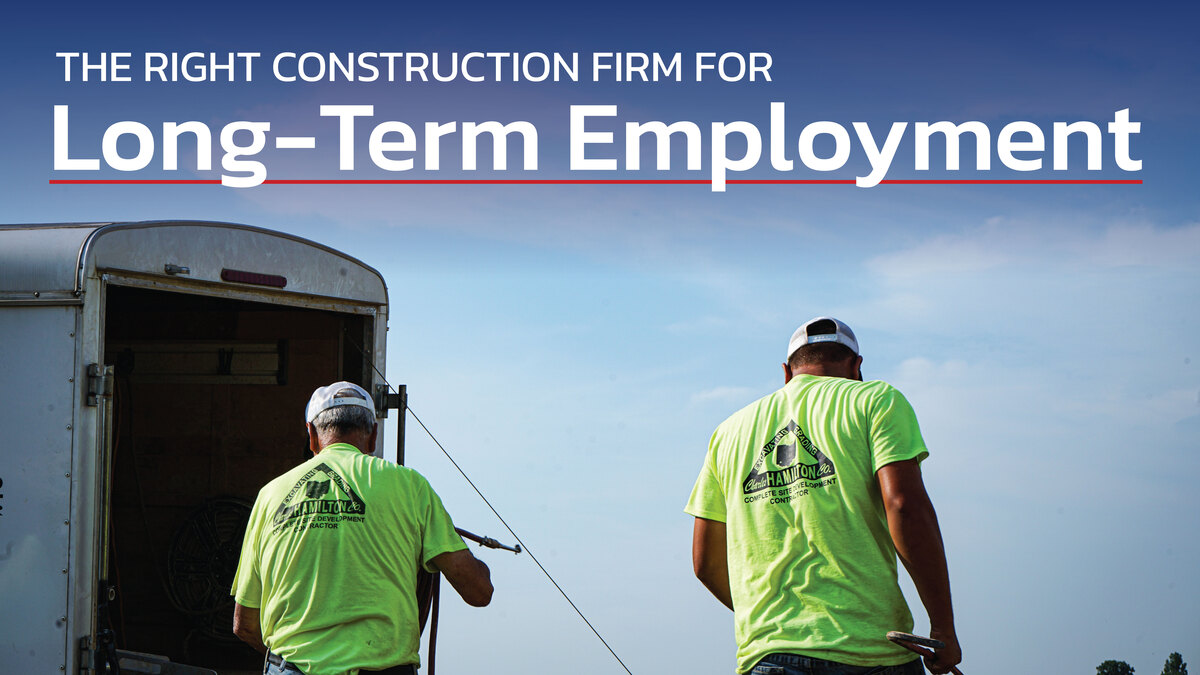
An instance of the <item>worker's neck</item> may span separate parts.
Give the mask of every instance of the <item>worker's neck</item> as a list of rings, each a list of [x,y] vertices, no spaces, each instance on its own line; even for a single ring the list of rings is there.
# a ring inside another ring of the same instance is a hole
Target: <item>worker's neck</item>
[[[365,453],[371,452],[363,448],[370,447],[365,440],[357,436],[330,435],[332,436],[321,438],[321,451],[331,445],[338,444],[343,444],[350,445]]]
[[[817,363],[819,364],[805,364],[793,370],[794,375],[810,375],[830,377],[840,377],[848,379],[853,379],[853,368],[844,364],[839,364]]]
[[[838,362],[824,362],[800,364],[794,369],[790,368],[788,364],[784,363],[785,377],[785,383],[790,381],[794,376],[803,375],[809,375],[827,377],[833,377],[861,381],[861,356]]]

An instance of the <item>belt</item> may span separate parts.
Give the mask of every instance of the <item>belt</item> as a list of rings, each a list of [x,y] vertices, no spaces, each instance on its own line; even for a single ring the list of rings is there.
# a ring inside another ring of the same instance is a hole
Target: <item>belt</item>
[[[381,670],[360,670],[360,673],[376,673],[380,675],[416,675],[416,667],[412,664],[404,664],[391,667]],[[270,664],[282,667],[284,670],[297,673],[304,674],[298,667],[293,664],[288,662],[282,657],[268,650],[266,657],[266,661]]]
[[[283,670],[291,672],[299,673],[303,675],[303,671],[293,664],[288,662],[282,657],[269,650],[266,653],[266,663],[281,667]],[[264,665],[264,673],[266,669]]]

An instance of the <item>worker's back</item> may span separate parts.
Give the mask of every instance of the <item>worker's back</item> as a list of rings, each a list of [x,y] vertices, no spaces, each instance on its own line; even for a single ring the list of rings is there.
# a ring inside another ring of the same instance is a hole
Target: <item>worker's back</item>
[[[898,459],[923,458],[926,454],[911,408],[901,394],[885,382],[860,382],[842,378],[797,375],[784,387],[730,416],[713,434],[704,471],[689,504],[689,514],[726,523],[730,589],[735,609],[735,628],[739,646],[739,673],[747,670],[765,654],[775,652],[798,653],[853,665],[897,665],[911,660],[912,655],[880,638],[889,630],[912,626],[912,617],[897,583],[896,556],[875,476],[877,468]]]
[[[417,663],[419,639],[417,602],[414,593],[418,568],[436,555],[464,547],[437,496],[419,473],[367,455],[347,444],[331,444],[309,460],[271,482],[261,490],[248,527],[235,589],[239,605],[259,606],[263,641],[275,652],[310,675],[345,673],[352,668],[380,669],[399,663]],[[433,527],[427,525],[432,514],[442,514]]]

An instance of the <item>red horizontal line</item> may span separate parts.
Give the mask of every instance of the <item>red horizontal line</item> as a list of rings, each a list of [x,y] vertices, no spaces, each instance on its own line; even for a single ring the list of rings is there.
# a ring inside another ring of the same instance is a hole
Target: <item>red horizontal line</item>
[[[55,185],[130,185],[134,184],[153,185],[183,185],[220,184],[221,180],[180,180],[126,179],[50,179],[48,184]]]
[[[987,179],[973,180],[967,179],[963,180],[947,179],[887,179],[880,182],[884,184],[970,184],[974,185],[987,184],[1054,184],[1063,185],[1067,184],[1112,185],[1139,185],[1144,183],[1141,179]]]
[[[712,180],[696,179],[267,179],[262,184],[273,185],[712,185]],[[879,184],[910,185],[1012,185],[1016,184],[1091,185],[1143,185],[1142,179],[884,179]],[[50,185],[221,185],[219,179],[49,179]],[[726,184],[759,185],[855,185],[855,179],[728,179]]]

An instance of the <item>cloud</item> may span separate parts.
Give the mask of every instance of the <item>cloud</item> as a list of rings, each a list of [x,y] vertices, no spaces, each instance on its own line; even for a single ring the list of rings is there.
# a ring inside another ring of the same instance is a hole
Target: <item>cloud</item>
[[[1200,223],[1177,228],[1160,228],[1145,223],[1119,225],[1109,228],[1100,238],[1079,242],[1077,252],[1085,259],[1097,265],[1107,267],[1134,266],[1174,266],[1200,263]]]
[[[1196,386],[1165,387],[1150,393],[1133,389],[1120,382],[1101,383],[1112,379],[1104,373],[1096,372],[1085,387],[1076,386],[1077,378],[1065,379],[1053,368],[1031,365],[1016,367],[993,360],[983,360],[971,363],[960,358],[938,361],[921,357],[905,359],[889,379],[902,388],[912,398],[925,399],[932,414],[942,417],[947,424],[959,427],[963,421],[978,422],[981,411],[988,411],[986,416],[1007,419],[1022,418],[1026,424],[1036,422],[1052,426],[1055,422],[1078,423],[1096,419],[1123,420],[1122,424],[1152,428],[1176,425],[1197,414],[1200,403]]]
[[[845,313],[865,318],[857,327],[867,353],[867,375],[895,383],[913,402],[931,448],[942,450],[932,469],[997,500],[1009,500],[1014,471],[1020,472],[1023,498],[1103,510],[1105,501],[1093,494],[1094,486],[1120,479],[1127,499],[1150,505],[1184,498],[1175,476],[1188,471],[1191,421],[1197,417],[1199,383],[1192,362],[1200,351],[1200,317],[1184,308],[1194,307],[1200,290],[1200,223],[1171,227],[1148,222],[1083,222],[1066,217],[1041,221],[996,218],[951,234],[937,234],[869,259],[863,266],[872,285]]]
[[[1112,268],[1130,266],[1176,266],[1200,263],[1200,222],[1177,227],[1163,227],[1144,222],[1114,223],[1099,229],[1080,223],[1073,224],[1058,222],[1052,218],[1033,221],[998,218],[988,220],[980,226],[966,228],[956,233],[935,236],[908,248],[877,256],[865,263],[868,270],[894,283],[951,275],[970,274],[1007,267],[1035,267],[1062,269]]]
[[[1107,369],[1129,380],[1148,364],[1146,357],[1158,352],[1175,365],[1200,351],[1195,337],[1200,321],[1182,308],[1196,305],[1200,289],[1200,223],[1171,227],[1145,222],[1073,222],[1067,214],[1042,220],[993,219],[951,234],[937,234],[907,246],[872,257],[863,264],[868,290],[846,314],[864,317],[858,324],[891,337],[917,332],[925,337],[925,353],[892,353],[894,363],[912,356],[997,352],[997,358],[1052,361],[1054,365],[1088,372]],[[1167,378],[1173,388],[1183,383]]]

